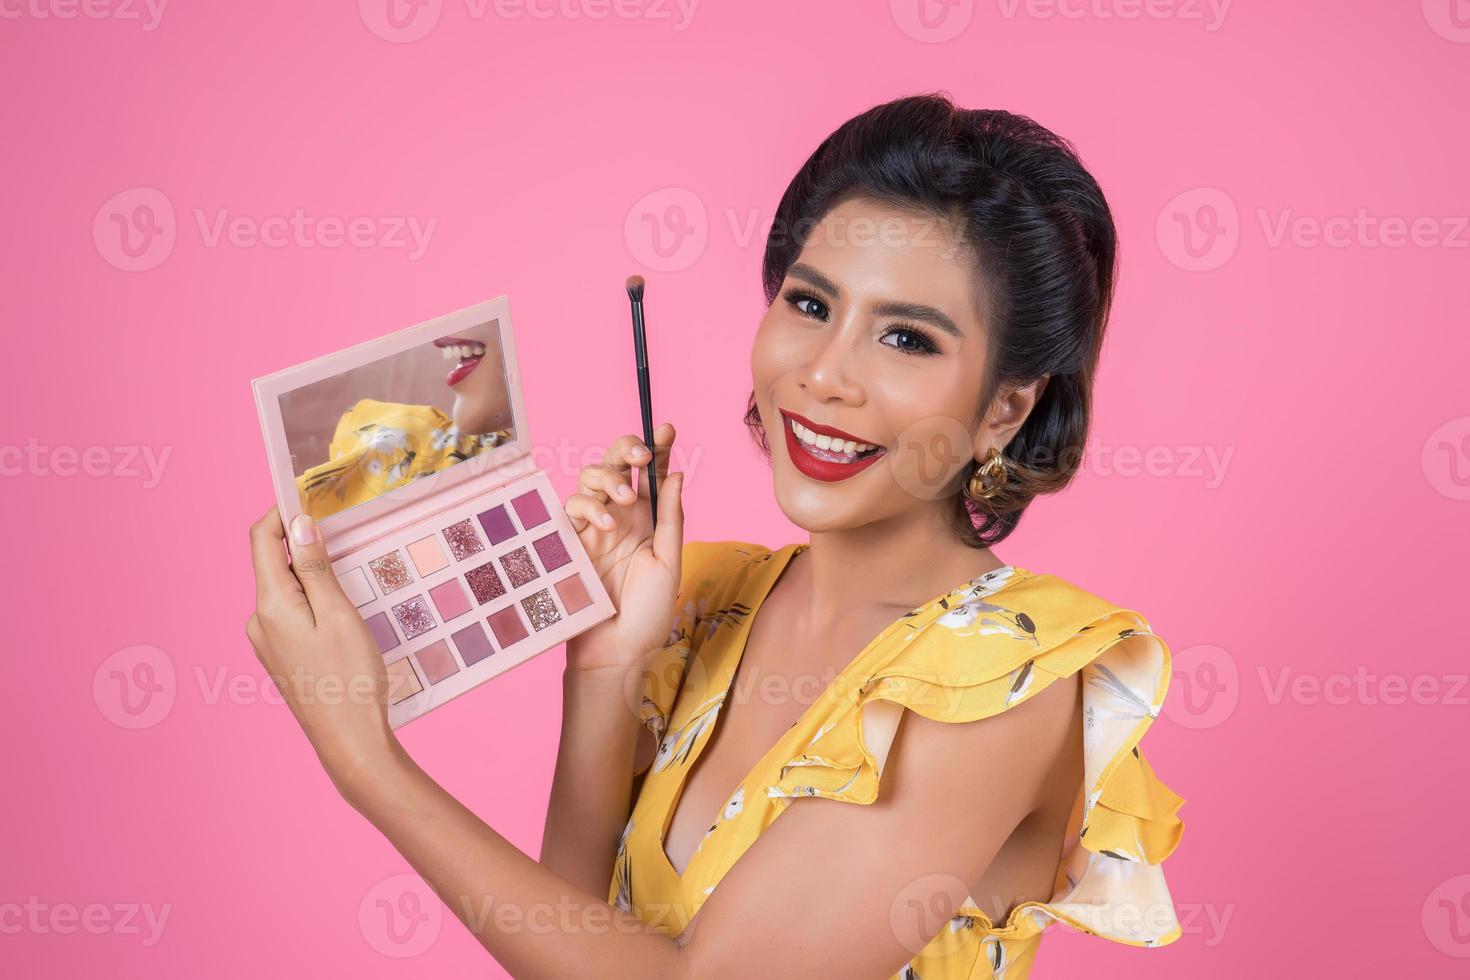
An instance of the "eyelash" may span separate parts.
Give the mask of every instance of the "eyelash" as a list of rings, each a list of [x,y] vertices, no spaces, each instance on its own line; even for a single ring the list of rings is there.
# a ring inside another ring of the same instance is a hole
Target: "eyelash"
[[[896,324],[884,332],[884,338],[894,333],[905,333],[916,337],[922,345],[920,349],[906,348],[888,344],[902,354],[913,356],[931,356],[939,353],[939,349],[927,332],[919,328],[906,324]],[[802,310],[799,304],[806,300],[826,306],[821,298],[803,290],[794,289],[786,292],[784,298],[800,315],[815,319],[813,315]]]

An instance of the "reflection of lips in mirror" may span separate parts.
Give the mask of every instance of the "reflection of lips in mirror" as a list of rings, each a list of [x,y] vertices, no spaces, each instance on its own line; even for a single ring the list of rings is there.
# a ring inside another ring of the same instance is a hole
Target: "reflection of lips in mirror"
[[[445,360],[454,360],[458,362],[446,377],[446,384],[452,388],[464,381],[480,363],[484,356],[486,349],[484,343],[475,340],[457,337],[438,338],[434,343],[444,352]]]

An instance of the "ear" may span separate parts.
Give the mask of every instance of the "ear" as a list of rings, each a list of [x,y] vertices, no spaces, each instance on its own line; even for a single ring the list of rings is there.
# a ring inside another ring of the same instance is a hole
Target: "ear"
[[[1043,394],[1049,381],[1049,375],[1042,375],[1033,382],[1019,387],[1003,385],[993,401],[987,414],[976,431],[972,441],[972,450],[975,461],[979,462],[987,456],[991,446],[1002,452],[1027,418]]]

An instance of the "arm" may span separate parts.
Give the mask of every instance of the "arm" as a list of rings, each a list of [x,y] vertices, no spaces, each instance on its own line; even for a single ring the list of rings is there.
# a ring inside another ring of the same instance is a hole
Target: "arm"
[[[679,940],[670,939],[527,856],[455,800],[407,757],[387,725],[382,657],[332,573],[309,520],[299,519],[291,531],[292,568],[286,565],[279,517],[272,511],[251,530],[258,588],[257,610],[247,627],[253,644],[342,795],[394,845],[490,953],[516,976],[718,977],[748,973],[754,956],[765,976],[868,975],[896,969],[945,923],[923,920],[910,938],[892,924],[910,909],[954,909],[1031,807],[1075,710],[1075,680],[1058,681],[1002,715],[965,725],[944,725],[910,713],[893,746],[880,800],[866,807],[815,798],[797,800],[744,854]],[[328,689],[350,692],[346,698],[324,696]]]

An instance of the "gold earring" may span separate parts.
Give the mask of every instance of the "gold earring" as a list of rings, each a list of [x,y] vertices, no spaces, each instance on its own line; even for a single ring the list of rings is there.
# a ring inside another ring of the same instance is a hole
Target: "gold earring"
[[[996,496],[1007,482],[1008,474],[1005,457],[995,447],[991,447],[986,457],[979,465],[967,484],[966,494],[973,499],[990,499]]]

